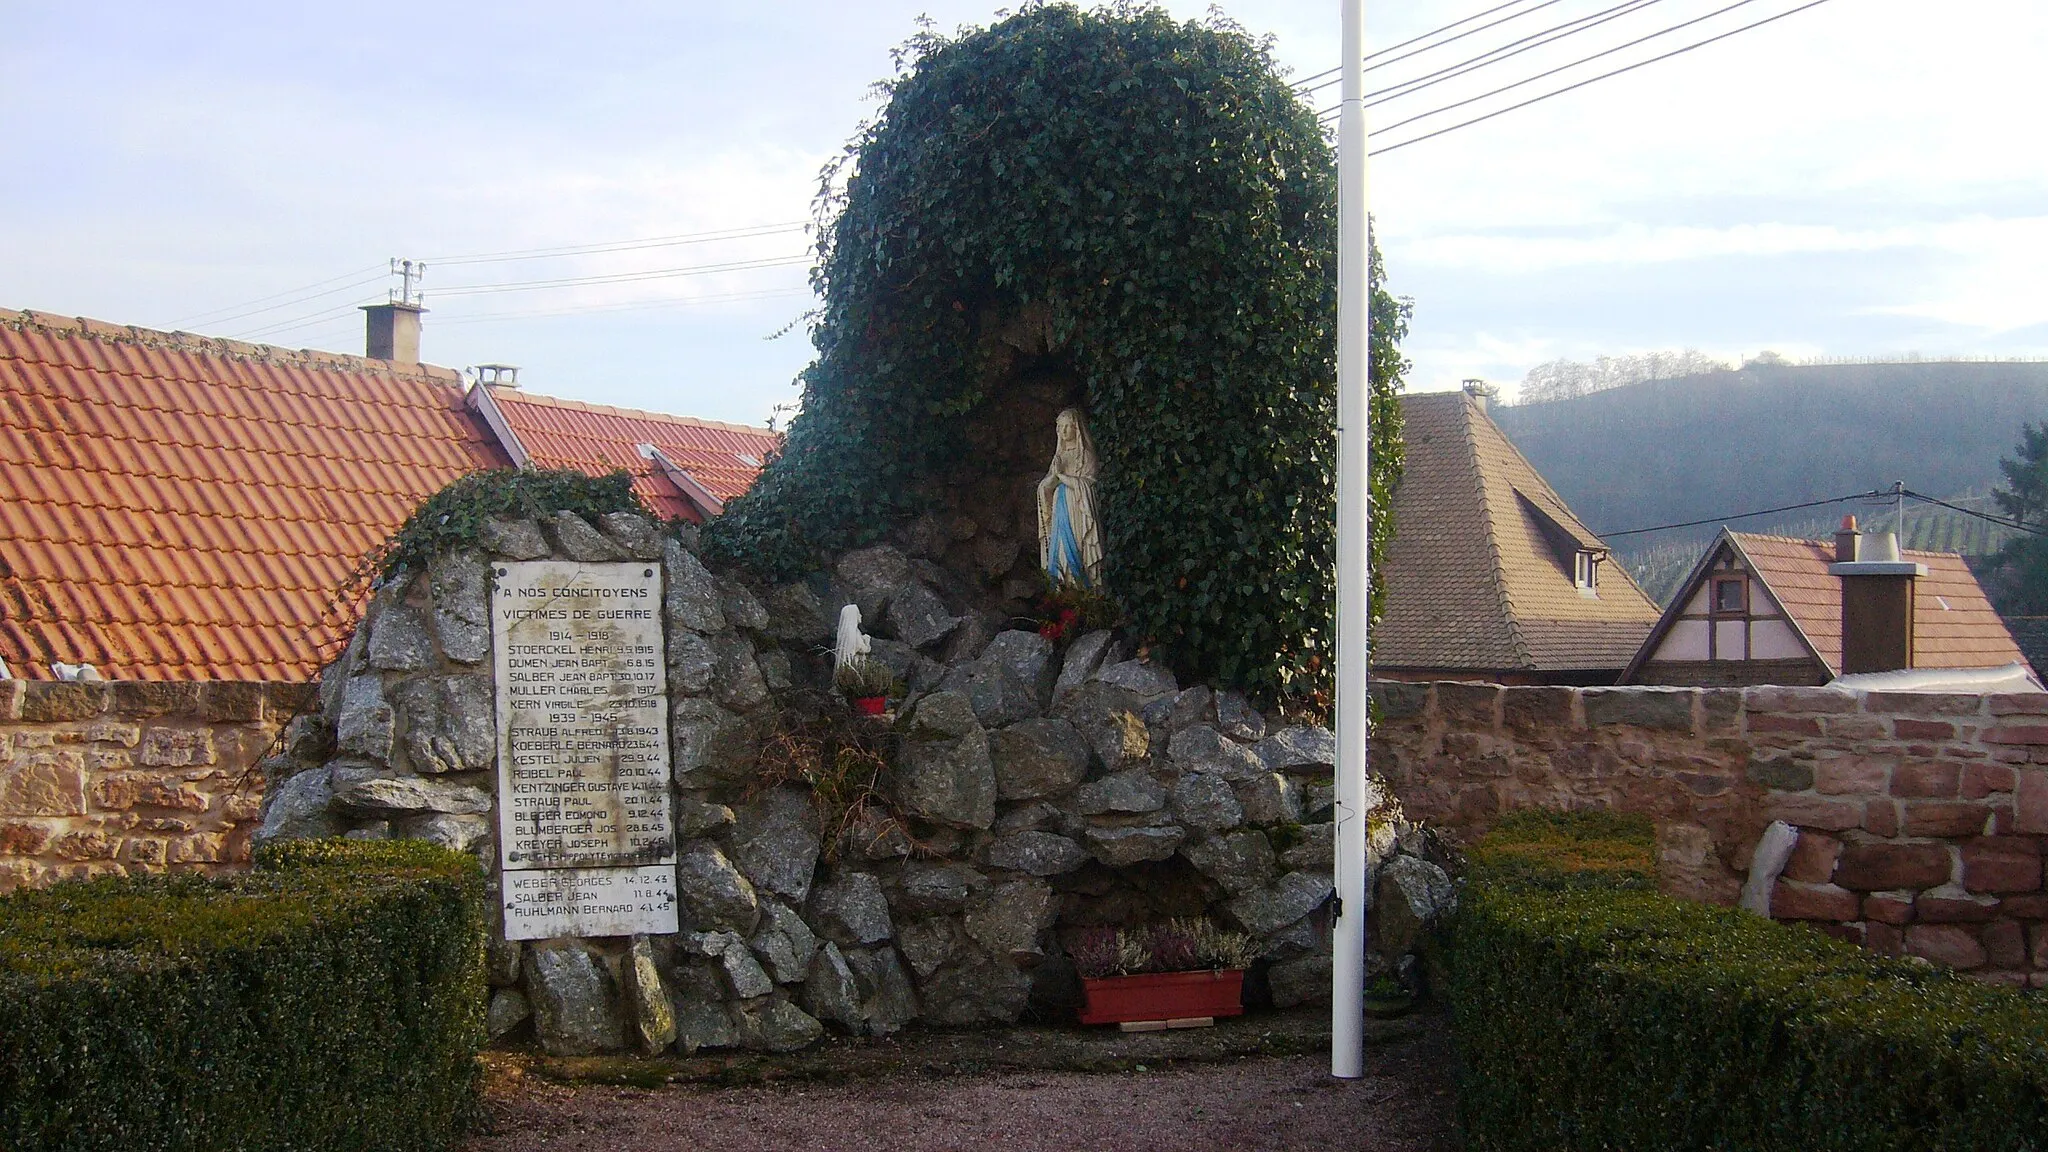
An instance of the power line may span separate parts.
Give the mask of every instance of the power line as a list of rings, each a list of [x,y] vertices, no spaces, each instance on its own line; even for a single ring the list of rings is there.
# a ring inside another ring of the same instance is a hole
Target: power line
[[[2019,520],[1972,509],[1940,499],[1925,495],[1905,488],[1902,493],[1908,497],[1955,511],[1990,523],[2000,527],[2033,535],[2048,536],[2048,529],[2029,525]]]
[[[191,323],[220,324],[344,291],[383,278],[384,268],[379,265],[360,269],[310,284],[201,313],[173,322],[173,329],[180,329]],[[365,274],[374,270],[378,275],[349,284],[264,307],[228,315],[218,315],[253,305],[261,304],[287,296],[291,296]]]
[[[1611,532],[1596,533],[1602,540],[1681,528],[1708,525],[1772,514],[1862,500],[1889,498],[1893,493],[1875,489],[1869,492],[1729,515],[1718,516],[1705,519]]]
[[[442,298],[468,295],[633,282],[685,276],[792,266],[810,263],[812,257],[808,254],[801,255],[623,273],[492,284],[461,285],[440,289],[432,295]]]
[[[375,296],[362,300],[280,321],[271,323],[228,335],[228,339],[248,339],[272,335],[317,323],[328,319],[341,317],[364,305],[377,303]]]
[[[1373,107],[1412,95],[1416,92],[1493,66],[1513,57],[1560,41],[1637,12],[1663,0],[1626,0],[1622,4],[1566,22],[1444,68],[1365,94],[1365,107]],[[1322,116],[1334,110],[1326,109]]]
[[[1544,0],[1532,7],[1450,37],[1438,42],[1372,65],[1368,70],[1386,67],[1445,46],[1468,37],[1531,14],[1560,2],[1562,0]],[[1333,80],[1324,82],[1303,91],[1308,92],[1320,90],[1338,82]]]
[[[1371,150],[1370,155],[1379,155],[1477,124],[1612,77],[1689,52],[1693,50],[1785,18],[1824,3],[1829,0],[1811,0],[1789,10],[1656,56],[1582,80],[1566,86],[1450,126]],[[1400,122],[1405,124],[1459,105],[1452,105]],[[1502,91],[1518,86],[1524,81],[1495,91]]]
[[[1548,77],[1710,19],[1751,3],[1756,0],[1736,0],[1726,6],[1691,19],[1544,71],[1470,98],[1452,103],[1382,127],[1380,131],[1386,131],[1497,95],[1501,93]],[[1341,105],[1321,112],[1318,116],[1327,117],[1341,110]]]
[[[678,234],[612,242],[436,257],[428,257],[427,263],[444,266],[538,259],[564,256],[594,254],[779,235],[800,231],[807,225],[807,221],[790,221],[697,233]]]
[[[1474,14],[1364,56],[1363,60],[1368,62],[1379,56],[1419,42],[1504,9],[1516,6],[1528,0],[1509,0],[1507,2]],[[1341,70],[1341,66],[1319,72],[1292,83],[1292,87],[1310,91],[1329,85],[1316,85],[1314,89],[1304,87],[1326,76],[1333,75]]]

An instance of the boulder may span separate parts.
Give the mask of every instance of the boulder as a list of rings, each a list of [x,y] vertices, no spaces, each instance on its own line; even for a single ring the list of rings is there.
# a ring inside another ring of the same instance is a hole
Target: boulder
[[[1170,734],[1199,723],[1209,723],[1215,721],[1214,694],[1210,688],[1198,685],[1184,690],[1172,698],[1163,725]]]
[[[601,514],[598,519],[598,528],[632,558],[644,560],[662,560],[664,542],[654,522],[641,514],[620,511]]]
[[[993,958],[978,957],[942,968],[921,984],[925,1021],[941,1026],[962,1027],[1015,1022],[1028,1003],[1031,985],[1029,974]]]
[[[716,954],[726,986],[727,998],[743,1000],[752,999],[772,994],[775,983],[749,947],[736,936],[729,933],[717,933],[720,943]]]
[[[824,1029],[820,1022],[787,1000],[775,999],[760,1004],[742,1007],[734,1013],[738,1039],[737,1046],[750,1051],[789,1052],[800,1050],[822,1037]]]
[[[1089,744],[1097,762],[1108,772],[1117,772],[1146,760],[1150,752],[1150,734],[1139,714],[1143,702],[1129,690],[1101,681],[1090,681],[1070,693],[1056,708],[1057,714],[1071,723]]]
[[[1331,956],[1326,952],[1312,952],[1291,960],[1271,964],[1267,971],[1267,979],[1274,1007],[1284,1009],[1307,1003],[1327,1003],[1331,997],[1333,984],[1333,965]]]
[[[1175,732],[1169,740],[1167,750],[1168,759],[1182,771],[1203,771],[1230,781],[1248,780],[1271,771],[1252,748],[1229,739],[1211,725],[1196,724]]]
[[[519,561],[547,558],[551,550],[538,525],[530,519],[494,519],[485,520],[479,533],[483,550],[488,554]]]
[[[1227,904],[1227,911],[1247,933],[1261,938],[1269,936],[1306,916],[1317,908],[1334,892],[1332,876],[1290,872],[1273,885],[1244,891]]]
[[[964,829],[985,829],[995,820],[996,783],[987,737],[965,696],[939,691],[921,699],[908,718],[896,774],[896,799],[905,812],[931,822]]]
[[[480,770],[491,767],[495,762],[497,735],[492,679],[486,675],[420,677],[398,685],[393,694],[405,735],[403,743],[410,765],[415,771],[432,774]]]
[[[984,866],[1042,877],[1065,874],[1079,869],[1088,859],[1088,853],[1072,839],[1048,832],[1027,830],[999,836],[988,843],[982,851],[980,859]]]
[[[1218,728],[1225,735],[1240,741],[1258,741],[1266,734],[1266,720],[1241,691],[1229,690],[1217,694],[1215,701]]]
[[[768,614],[767,633],[779,640],[800,644],[818,644],[831,640],[835,633],[836,621],[813,590],[804,583],[789,583],[775,586],[767,590],[762,602]]]
[[[889,600],[884,620],[897,639],[917,649],[926,648],[944,639],[960,621],[959,617],[950,615],[937,595],[920,583],[912,582],[903,586]]]
[[[899,589],[912,579],[910,563],[901,551],[889,545],[878,545],[849,552],[841,557],[834,569],[839,578],[860,592],[877,594],[883,604]]]
[[[1089,828],[1083,834],[1088,851],[1105,865],[1114,868],[1126,867],[1142,862],[1170,858],[1186,838],[1185,830],[1178,827]]]
[[[897,878],[891,906],[906,916],[917,917],[956,911],[964,907],[972,895],[988,885],[985,877],[962,863],[914,862],[906,866]]]
[[[579,563],[615,562],[629,559],[626,551],[605,536],[582,517],[568,510],[559,510],[541,519],[541,525],[557,552]]]
[[[672,1004],[659,976],[650,942],[646,936],[636,936],[632,941],[624,962],[633,1036],[644,1054],[653,1055],[668,1047],[677,1037],[677,1023]]]
[[[378,671],[411,672],[426,669],[435,662],[434,644],[424,611],[409,604],[386,601],[371,623],[367,656],[369,667]]]
[[[442,652],[449,660],[473,665],[482,663],[491,656],[491,635],[489,615],[489,566],[484,556],[471,549],[440,554],[429,565],[428,576],[430,592],[434,605],[432,627]]]
[[[770,614],[760,600],[744,585],[734,580],[720,579],[716,583],[720,606],[729,627],[758,632],[769,630]]]
[[[1060,669],[1055,661],[1052,642],[1034,631],[1010,630],[996,635],[978,657],[981,663],[999,665],[1008,670],[1032,695],[1036,710],[1041,711],[1049,704],[1053,686]]]
[[[1334,868],[1334,847],[1335,825],[1331,823],[1306,824],[1300,829],[1301,839],[1280,854],[1281,863],[1290,870],[1321,874],[1332,873]]]
[[[939,685],[939,690],[960,694],[968,699],[976,717],[985,728],[999,728],[1038,716],[1041,707],[1031,688],[1000,662],[978,661],[956,667],[946,673]]]
[[[493,992],[487,1009],[486,1028],[488,1038],[494,1041],[513,1031],[531,1016],[531,1009],[525,995],[515,988],[498,988]]]
[[[1264,773],[1237,786],[1237,796],[1242,804],[1245,822],[1262,825],[1298,823],[1302,817],[1301,789],[1288,777],[1278,773]]]
[[[701,801],[689,796],[679,796],[673,801],[675,830],[678,840],[697,839],[733,823],[736,818],[732,810],[725,805]]]
[[[1172,671],[1166,667],[1144,660],[1128,660],[1098,669],[1096,678],[1106,683],[1129,690],[1143,700],[1178,692],[1179,687]]]
[[[759,758],[759,743],[748,723],[706,699],[682,699],[673,706],[671,717],[672,770],[675,781],[685,788],[701,788],[713,780],[739,780],[751,773]]]
[[[864,1032],[872,1035],[889,1035],[920,1016],[916,992],[895,951],[887,946],[874,949],[850,949],[845,954],[846,963],[853,972],[859,993]]]
[[[717,653],[707,638],[686,628],[669,628],[666,640],[666,660],[667,682],[670,692],[677,697],[699,696],[708,693],[713,685],[717,664]]]
[[[816,887],[807,906],[805,919],[819,935],[846,947],[871,945],[889,940],[893,934],[888,904],[881,884],[872,873],[850,871]]]
[[[1023,967],[1034,965],[1045,957],[1041,941],[1056,919],[1058,908],[1057,899],[1050,885],[1039,879],[1018,879],[996,886],[984,900],[966,912],[962,919],[962,926],[968,937],[996,958]]]
[[[849,1033],[859,1033],[863,1022],[859,989],[853,973],[836,943],[826,942],[814,955],[800,994],[803,1006],[814,1018],[837,1025]]]
[[[492,987],[510,987],[517,984],[520,977],[524,947],[521,941],[506,940],[493,936],[485,941],[485,962],[487,981]]]
[[[1053,689],[1053,698],[1056,702],[1079,688],[1093,677],[1111,648],[1114,638],[1112,631],[1100,630],[1082,636],[1070,645],[1061,664]]]
[[[319,838],[339,835],[346,829],[332,807],[331,773],[327,767],[322,767],[299,772],[269,787],[263,803],[261,824],[253,838],[259,844],[275,839]]]
[[[1228,892],[1242,894],[1262,888],[1276,871],[1275,854],[1266,835],[1260,831],[1243,830],[1224,835],[1193,840],[1180,848],[1181,853],[1199,872],[1215,881]]]
[[[1167,805],[1167,789],[1145,769],[1140,768],[1116,774],[1081,786],[1074,791],[1071,803],[1073,810],[1082,815],[1098,815],[1108,813],[1132,814],[1159,811]]]
[[[417,777],[395,777],[382,774],[374,765],[344,765],[333,768],[331,778],[335,806],[352,814],[374,818],[389,818],[433,813],[482,815],[492,811],[491,794],[473,786]]]
[[[1171,793],[1172,810],[1179,821],[1189,827],[1212,831],[1228,830],[1244,823],[1247,818],[1247,810],[1240,802],[1229,783],[1221,777],[1204,772],[1190,772],[1180,776]]]
[[[714,655],[713,696],[722,705],[736,712],[747,712],[767,701],[770,695],[770,690],[756,660],[753,642],[735,633],[722,633],[709,638]]]
[[[686,1002],[682,1003],[677,1014],[678,1033],[675,1045],[680,1054],[689,1055],[703,1049],[736,1048],[740,1042],[740,1034],[724,1005],[717,1002]]]
[[[1009,801],[1052,797],[1068,792],[1085,780],[1091,750],[1088,742],[1070,722],[1061,718],[1028,719],[989,734],[989,751],[1000,800]]]
[[[992,830],[997,836],[1006,836],[1017,832],[1058,830],[1068,818],[1061,810],[1052,804],[1041,800],[1028,803],[1015,807],[999,816]]]
[[[760,910],[758,897],[750,883],[715,845],[699,840],[679,856],[677,865],[679,898],[682,912],[688,925],[700,930],[728,930],[744,936],[752,934],[758,924]]]
[[[759,928],[748,942],[750,948],[776,983],[798,983],[805,979],[818,947],[818,939],[798,913],[776,900],[764,900],[762,904],[762,917]]]
[[[871,637],[870,659],[887,669],[912,692],[930,691],[939,685],[946,673],[945,666],[906,644],[878,637]]]
[[[395,711],[384,696],[380,678],[374,674],[350,676],[342,689],[336,725],[336,748],[343,754],[357,756],[383,764],[389,762],[395,730]]]
[[[756,889],[787,897],[792,903],[801,904],[808,894],[821,847],[818,819],[810,791],[786,786],[766,790],[735,810],[733,828],[727,839],[732,860]]]
[[[493,823],[488,816],[478,815],[433,814],[397,820],[393,826],[394,838],[423,840],[457,852],[466,852],[492,833]]]
[[[665,543],[662,560],[667,583],[664,598],[665,622],[671,630],[686,629],[705,634],[723,632],[728,626],[716,580],[696,556],[682,546],[679,541],[671,539]]]
[[[1456,887],[1440,867],[1414,856],[1395,855],[1383,865],[1374,884],[1372,909],[1368,919],[1371,950],[1391,962],[1413,951],[1423,935],[1456,906]]]
[[[971,663],[980,658],[990,642],[1005,629],[1002,619],[987,613],[969,611],[947,640],[942,657],[947,666],[956,666]]]
[[[1257,744],[1257,753],[1270,771],[1305,770],[1333,771],[1336,757],[1336,743],[1334,735],[1326,728],[1311,726],[1297,726],[1280,729]]]
[[[621,995],[604,963],[572,942],[537,942],[527,949],[525,960],[525,986],[535,1020],[537,1034],[545,1051],[552,1056],[576,1056],[618,1051],[626,1047],[626,1028]]]
[[[898,929],[896,944],[918,980],[927,979],[933,972],[951,961],[958,955],[965,938],[958,918],[951,916],[935,916],[902,924]]]

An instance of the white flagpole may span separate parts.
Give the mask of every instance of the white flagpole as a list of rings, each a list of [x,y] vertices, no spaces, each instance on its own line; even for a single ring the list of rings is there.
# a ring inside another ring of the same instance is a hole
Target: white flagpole
[[[1339,224],[1337,562],[1338,583],[1335,710],[1337,727],[1335,885],[1337,904],[1333,924],[1332,1075],[1343,1079],[1363,1076],[1363,994],[1365,947],[1365,779],[1367,768],[1368,671],[1369,409],[1369,292],[1367,188],[1367,142],[1362,77],[1364,0],[1342,0],[1342,101],[1337,144],[1340,182]]]

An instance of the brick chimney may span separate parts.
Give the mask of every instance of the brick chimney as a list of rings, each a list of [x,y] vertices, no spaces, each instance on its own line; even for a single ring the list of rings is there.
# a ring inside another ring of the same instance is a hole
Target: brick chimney
[[[1902,560],[1895,533],[1855,534],[1853,517],[1848,517],[1836,539],[1837,557],[1850,556],[1831,565],[1829,571],[1841,579],[1843,646],[1841,674],[1896,671],[1914,667],[1915,581],[1928,573],[1925,565]]]
[[[363,307],[366,317],[366,357],[411,365],[419,363],[422,315],[426,309],[418,303],[391,302]]]

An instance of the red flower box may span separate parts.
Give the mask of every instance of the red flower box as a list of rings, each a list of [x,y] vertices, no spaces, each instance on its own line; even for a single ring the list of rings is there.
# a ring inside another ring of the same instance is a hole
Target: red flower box
[[[882,696],[855,698],[852,702],[855,712],[860,715],[871,716],[880,716],[886,713],[887,697]]]
[[[1242,993],[1243,969],[1158,973],[1082,979],[1085,1003],[1079,1019],[1084,1025],[1234,1016],[1243,1014]]]

